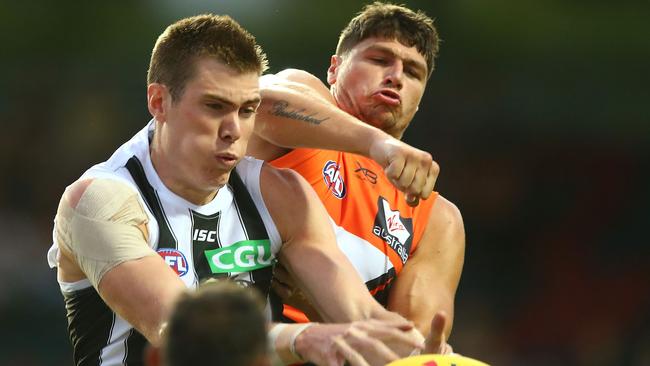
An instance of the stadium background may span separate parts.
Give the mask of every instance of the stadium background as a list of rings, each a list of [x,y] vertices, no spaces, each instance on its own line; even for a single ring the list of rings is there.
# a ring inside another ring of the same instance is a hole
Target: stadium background
[[[444,44],[417,117],[404,140],[431,152],[443,168],[436,188],[460,207],[468,233],[465,268],[458,293],[456,322],[450,342],[461,352],[497,365],[650,365],[650,270],[648,228],[650,221],[650,95],[648,2],[458,0],[454,1],[405,1],[435,17]],[[362,3],[355,1],[148,1],[124,2],[59,2],[5,1],[0,4],[0,212],[1,249],[0,266],[0,365],[66,365],[71,361],[62,300],[55,281],[55,272],[47,268],[45,253],[50,243],[52,218],[63,189],[91,164],[102,160],[149,119],[145,102],[145,77],[150,51],[158,34],[174,19],[207,11],[230,14],[255,35],[268,54],[273,72],[289,66],[304,68],[323,78],[340,30]]]

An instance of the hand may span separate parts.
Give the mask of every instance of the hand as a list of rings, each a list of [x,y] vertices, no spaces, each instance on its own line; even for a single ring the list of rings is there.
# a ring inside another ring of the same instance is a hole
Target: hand
[[[446,337],[444,332],[447,320],[447,314],[443,311],[439,311],[434,316],[431,323],[431,329],[429,334],[426,339],[425,344],[424,353],[429,354],[449,354],[453,353],[453,347],[446,342]]]
[[[319,365],[336,366],[344,365],[345,360],[354,366],[384,365],[403,356],[395,352],[391,347],[410,349],[421,348],[421,339],[414,338],[412,332],[414,328],[412,323],[404,320],[394,321],[383,321],[373,319],[342,324],[317,324],[300,333],[295,342],[296,351],[306,360]]]
[[[318,311],[313,306],[305,294],[297,285],[290,274],[282,264],[277,263],[274,269],[271,286],[278,296],[282,299],[283,303],[291,306],[304,312],[310,321],[318,322],[323,320]]]
[[[431,195],[440,170],[438,164],[434,161],[429,153],[410,146],[394,138],[391,137],[378,139],[370,144],[369,156],[384,168],[385,174],[394,186],[406,194],[407,203],[412,206],[416,206],[420,199],[426,199]]]

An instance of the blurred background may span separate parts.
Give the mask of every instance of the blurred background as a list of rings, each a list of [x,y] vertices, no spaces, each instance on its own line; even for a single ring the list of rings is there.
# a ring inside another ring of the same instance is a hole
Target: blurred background
[[[492,0],[427,1],[402,1],[434,17],[444,43],[418,114],[405,136],[406,142],[431,152],[442,168],[436,189],[460,207],[466,224],[467,242],[465,266],[458,293],[455,326],[450,342],[456,351],[498,365],[650,365],[650,37],[650,2]],[[305,68],[323,79],[340,30],[364,3],[359,1],[321,2],[278,0],[199,1],[152,0],[124,2],[62,1],[1,1],[0,6],[0,235],[0,365],[72,365],[63,301],[56,283],[55,271],[48,268],[44,255],[51,242],[52,221],[62,190],[92,164],[101,161],[149,120],[145,95],[145,77],[152,45],[165,26],[179,18],[207,11],[231,15],[255,35],[269,56],[272,73],[288,67]]]

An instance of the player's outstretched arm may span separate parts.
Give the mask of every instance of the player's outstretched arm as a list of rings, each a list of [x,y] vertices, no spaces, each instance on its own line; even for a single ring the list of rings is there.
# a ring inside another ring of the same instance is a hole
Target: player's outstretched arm
[[[313,190],[299,174],[289,169],[277,169],[265,164],[261,174],[261,190],[268,209],[275,222],[283,242],[279,257],[280,261],[292,276],[326,322],[346,322],[377,317],[387,312],[371,297],[362,281],[350,262],[337,246],[335,237],[327,212]]]
[[[382,321],[371,319],[349,323],[326,324],[320,323],[294,324],[272,324],[269,333],[269,339],[274,350],[272,357],[273,365],[301,363],[307,361],[320,365],[343,365],[346,360],[348,364],[356,366],[371,365],[384,365],[399,358],[399,354],[388,346],[399,342],[410,345],[411,350],[416,345],[407,332],[413,329],[412,323],[403,319],[394,321]]]
[[[403,337],[395,336],[396,332],[377,332],[383,335],[378,339],[399,356],[407,355],[423,341],[421,334],[413,329],[411,324],[399,315],[388,311],[373,299],[357,273],[347,258],[338,248],[333,230],[326,211],[309,185],[296,172],[286,169],[278,169],[265,165],[262,170],[261,179],[262,192],[265,202],[283,240],[283,246],[279,256],[280,261],[296,281],[325,321],[351,323],[349,322],[374,320],[380,324],[387,322],[391,324],[390,329],[405,328],[399,332]],[[316,335],[319,328],[305,330],[305,337]],[[309,344],[318,347],[318,342],[306,342],[300,344]]]
[[[59,264],[59,277],[64,281],[76,281],[87,278],[110,308],[132,325],[154,345],[158,344],[160,326],[166,318],[176,298],[185,288],[180,279],[147,244],[146,215],[137,198],[137,194],[124,183],[107,179],[89,179],[76,182],[68,188],[61,201],[57,214],[56,237],[61,253]]]
[[[454,299],[463,266],[465,245],[465,237],[462,216],[455,205],[443,197],[438,197],[432,208],[425,230],[416,250],[406,263],[391,290],[388,301],[388,309],[399,313],[413,321],[418,329],[424,334],[428,334],[431,329],[432,319],[437,312],[444,312],[444,327],[442,336],[435,336],[439,339],[447,339],[451,331],[454,311]]]
[[[289,69],[274,75],[265,75],[261,80],[261,92],[263,100],[256,117],[255,132],[249,144],[248,153],[260,159],[271,160],[283,155],[293,148],[303,147],[341,151],[358,154],[371,158],[380,164],[393,184],[399,189],[407,193],[410,203],[417,204],[417,200],[429,198],[440,170],[430,154],[410,146],[378,129],[363,122],[339,108],[331,96],[326,86],[316,77],[304,71]]]

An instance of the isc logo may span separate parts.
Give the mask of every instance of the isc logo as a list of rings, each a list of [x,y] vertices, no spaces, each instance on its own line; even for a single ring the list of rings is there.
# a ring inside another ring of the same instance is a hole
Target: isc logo
[[[193,235],[193,241],[211,242],[211,243],[216,241],[216,234],[217,234],[216,230],[195,229]]]
[[[175,249],[164,248],[157,251],[160,256],[162,257],[166,264],[176,272],[179,277],[184,276],[188,271],[188,263],[184,255],[179,251]]]
[[[324,165],[322,172],[324,181],[326,185],[332,194],[337,198],[342,199],[346,194],[346,189],[345,184],[343,178],[340,173],[338,164],[334,161],[330,160]]]

